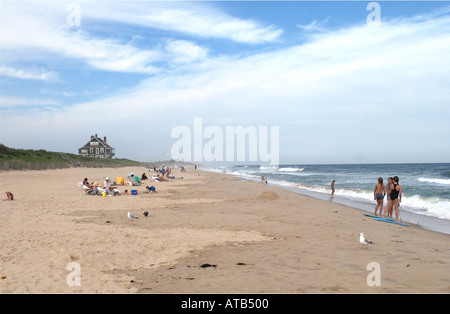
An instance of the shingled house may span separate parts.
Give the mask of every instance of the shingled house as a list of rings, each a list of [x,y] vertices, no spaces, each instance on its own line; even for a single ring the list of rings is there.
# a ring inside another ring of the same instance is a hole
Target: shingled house
[[[115,154],[115,149],[108,144],[107,145],[107,140],[106,135],[103,139],[99,138],[97,134],[91,136],[91,138],[89,142],[79,149],[79,155],[87,157],[98,158],[107,158],[111,159]]]

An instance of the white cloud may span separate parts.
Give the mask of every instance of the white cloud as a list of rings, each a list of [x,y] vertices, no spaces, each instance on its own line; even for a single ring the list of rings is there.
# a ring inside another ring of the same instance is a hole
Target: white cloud
[[[326,31],[326,24],[330,18],[329,16],[328,18],[322,21],[317,21],[315,18],[310,24],[304,25],[303,25],[299,23],[296,26],[301,29],[308,32],[319,32]]]
[[[81,7],[84,15],[91,18],[128,24],[138,25],[144,27],[176,32],[202,38],[215,38],[231,40],[239,43],[256,44],[271,42],[278,40],[283,31],[279,28],[273,25],[264,25],[258,21],[236,18],[206,3],[170,2],[164,2],[163,4],[156,2],[116,2],[107,4],[101,3],[90,4],[82,2]]]
[[[36,71],[21,69],[17,69],[12,67],[4,66],[0,66],[0,75],[9,77],[13,78],[31,80],[40,80],[44,81],[53,80],[57,80],[58,76],[56,72],[52,71]]]
[[[36,59],[47,58],[49,54],[53,54],[56,58],[69,58],[83,61],[97,69],[122,72],[137,72],[152,73],[157,70],[150,64],[160,58],[159,52],[150,50],[140,49],[126,43],[122,43],[114,39],[97,38],[82,30],[70,31],[68,27],[50,23],[53,19],[37,18],[32,12],[26,10],[17,12],[13,8],[8,10],[7,18],[1,22],[0,32],[2,51],[2,55],[9,60],[15,61],[15,50],[29,51],[26,56],[19,56],[32,62]],[[23,20],[17,19],[19,15],[23,16]]]
[[[52,99],[38,98],[30,98],[18,97],[4,96],[0,96],[0,108],[16,108],[26,106],[36,106],[40,107],[57,106],[59,105],[56,101]]]
[[[208,51],[204,48],[199,46],[192,42],[184,40],[169,40],[166,44],[165,48],[169,55],[171,55],[170,60],[175,63],[189,63],[201,60],[203,60],[207,57]]]
[[[24,61],[23,58],[31,62],[46,60],[50,54],[57,58],[68,58],[82,61],[94,68],[106,71],[153,74],[162,70],[164,63],[172,65],[203,61],[207,56],[209,51],[190,40],[166,39],[166,43],[157,44],[152,48],[139,47],[138,43],[143,41],[142,37],[133,35],[131,39],[124,41],[115,38],[113,32],[106,38],[88,31],[82,25],[90,23],[108,28],[113,23],[122,23],[128,25],[136,25],[149,29],[159,29],[202,38],[217,38],[252,44],[276,41],[282,31],[272,26],[264,26],[254,21],[235,18],[212,7],[203,5],[180,3],[159,4],[152,2],[80,2],[81,24],[79,28],[66,25],[67,12],[65,3],[17,2],[0,3],[3,14],[0,23],[1,51],[0,55],[5,62]],[[56,76],[51,71],[45,72],[39,76],[27,69],[13,71],[5,67],[3,72],[10,76],[25,78],[45,79]],[[26,55],[16,55],[16,50],[29,51]]]

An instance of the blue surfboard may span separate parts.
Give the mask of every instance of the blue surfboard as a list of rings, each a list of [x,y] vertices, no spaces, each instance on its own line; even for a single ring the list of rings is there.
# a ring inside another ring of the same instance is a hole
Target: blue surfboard
[[[389,219],[384,219],[380,217],[376,217],[375,220],[380,221],[392,223],[400,225],[407,227],[408,227],[410,226],[399,222],[397,222],[396,221]]]
[[[381,218],[378,216],[376,216],[368,214],[364,214],[365,216],[375,218]]]

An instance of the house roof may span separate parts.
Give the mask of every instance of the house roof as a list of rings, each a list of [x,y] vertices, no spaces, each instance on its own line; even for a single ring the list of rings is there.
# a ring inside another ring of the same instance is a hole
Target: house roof
[[[90,144],[92,141],[96,141],[97,142],[102,146],[106,148],[110,148],[113,149],[113,147],[112,147],[108,144],[102,139],[97,136],[95,136],[89,140],[85,145],[78,149],[88,148],[91,147]]]

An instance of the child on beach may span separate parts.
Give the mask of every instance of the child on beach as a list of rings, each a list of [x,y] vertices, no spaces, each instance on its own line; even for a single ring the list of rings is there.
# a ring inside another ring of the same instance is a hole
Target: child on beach
[[[383,207],[383,203],[385,192],[385,187],[383,184],[383,179],[380,177],[378,180],[378,184],[375,186],[374,191],[374,200],[378,201],[377,202],[377,204],[375,208],[375,212],[374,215],[377,216],[378,209],[378,207],[380,212],[380,216],[382,215]]]
[[[156,190],[157,189],[153,186],[146,186],[146,191],[143,193],[147,193],[145,194],[152,192],[157,193]]]
[[[331,185],[331,194],[333,197],[335,190],[335,180],[332,180]]]
[[[6,194],[8,198],[7,199],[3,199],[3,201],[12,201],[14,198],[13,194],[10,192],[5,192],[5,194]]]

